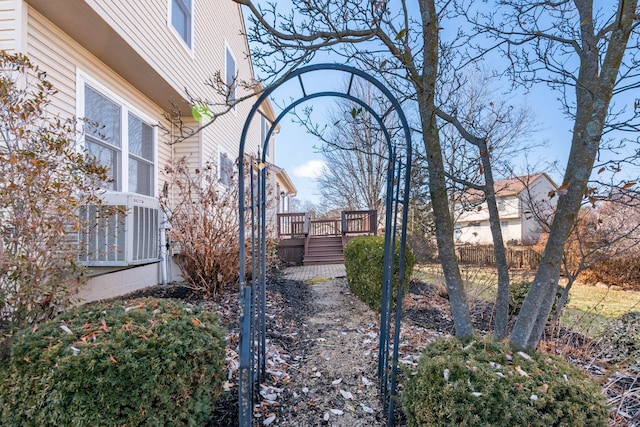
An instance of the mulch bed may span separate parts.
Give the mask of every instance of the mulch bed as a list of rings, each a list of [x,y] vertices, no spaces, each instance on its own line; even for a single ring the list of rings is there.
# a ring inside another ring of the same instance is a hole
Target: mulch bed
[[[309,287],[295,281],[286,280],[276,275],[269,280],[267,287],[267,325],[269,382],[261,391],[262,399],[255,410],[258,422],[263,425],[276,425],[282,410],[288,406],[286,399],[293,399],[296,394],[286,390],[296,372],[297,360],[310,351],[314,341],[300,338],[312,334],[305,320],[315,311]],[[166,287],[157,286],[133,293],[127,297],[178,298],[194,304],[203,304],[219,314],[221,323],[226,330],[227,345],[227,369],[228,375],[224,394],[218,402],[208,427],[238,426],[237,376],[239,364],[237,349],[238,339],[239,300],[235,290],[209,298],[203,299],[181,284],[173,284]],[[412,281],[403,302],[403,322],[400,363],[406,365],[415,365],[422,348],[435,337],[453,334],[454,328],[447,298],[439,288],[423,282]],[[603,385],[603,391],[618,410],[611,425],[626,426],[640,426],[640,379],[637,370],[629,369],[615,372]],[[597,346],[584,337],[561,328],[547,337],[541,344],[545,349],[562,355],[596,375],[603,376],[606,372],[605,364],[591,358],[585,361],[586,354],[575,348]],[[491,330],[493,304],[479,301],[472,308],[474,326],[482,333]],[[318,415],[310,411],[309,420],[305,421],[304,414],[300,414],[299,425],[330,425],[318,420]],[[401,411],[396,412],[396,426],[406,425]],[[377,335],[377,328],[368,325],[360,332]],[[377,336],[370,341],[377,346]]]

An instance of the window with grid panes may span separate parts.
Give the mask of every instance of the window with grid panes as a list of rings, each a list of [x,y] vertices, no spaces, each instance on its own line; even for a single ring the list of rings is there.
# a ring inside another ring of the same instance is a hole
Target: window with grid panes
[[[220,152],[219,159],[219,174],[220,182],[224,185],[228,187],[232,185],[233,170],[234,164],[230,157],[226,153]]]
[[[108,167],[111,180],[107,185],[107,189],[117,191],[127,191],[150,196],[154,196],[154,157],[155,137],[153,127],[140,118],[126,107],[117,103],[88,85],[84,85],[84,115],[86,120],[85,133],[85,148],[91,154],[103,165]]]

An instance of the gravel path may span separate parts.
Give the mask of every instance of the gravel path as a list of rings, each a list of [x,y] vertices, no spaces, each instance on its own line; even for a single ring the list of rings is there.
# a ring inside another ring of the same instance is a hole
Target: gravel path
[[[290,382],[283,388],[273,425],[282,426],[385,426],[376,378],[378,333],[378,316],[361,301],[350,292],[344,278],[305,282],[287,281],[282,286],[304,286],[309,288],[309,307],[303,312],[298,311],[298,325],[304,331],[295,354],[291,354]]]

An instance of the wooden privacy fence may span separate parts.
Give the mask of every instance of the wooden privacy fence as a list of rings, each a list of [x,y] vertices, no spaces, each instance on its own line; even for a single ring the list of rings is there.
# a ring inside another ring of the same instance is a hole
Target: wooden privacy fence
[[[477,265],[495,265],[495,258],[493,246],[461,246],[456,249],[460,262]],[[507,264],[511,268],[516,268],[537,269],[540,259],[540,255],[531,248],[527,247],[514,247],[516,248],[506,247]]]

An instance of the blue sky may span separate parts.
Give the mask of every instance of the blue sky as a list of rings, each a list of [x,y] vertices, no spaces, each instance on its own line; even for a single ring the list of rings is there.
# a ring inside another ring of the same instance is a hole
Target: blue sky
[[[321,199],[315,178],[322,172],[324,166],[322,154],[316,148],[321,144],[301,126],[293,122],[293,117],[291,113],[281,123],[281,129],[276,138],[276,163],[285,169],[298,189],[298,199],[320,203]],[[534,163],[538,166],[558,160],[560,167],[564,168],[568,156],[571,140],[571,131],[572,123],[561,116],[559,106],[555,100],[555,94],[547,90],[538,89],[536,92],[525,95],[527,102],[538,121],[540,130],[531,136],[534,143],[539,144],[546,142],[547,146],[534,150],[529,157],[529,162]],[[277,105],[283,105],[283,100],[296,99],[300,96],[298,91],[291,87],[283,87],[274,94],[274,107],[278,112],[282,110]],[[329,100],[320,101],[317,99],[312,102],[315,116],[321,120],[329,114],[333,101]],[[561,176],[554,170],[546,169],[554,180],[561,181]],[[516,104],[521,104],[523,95],[518,95],[518,99],[512,100]],[[526,159],[522,159],[519,166],[524,169]],[[335,79],[334,83],[337,88],[340,84],[341,79]],[[414,144],[421,142],[413,140]]]
[[[510,101],[516,106],[525,102],[538,123],[539,130],[529,138],[534,146],[547,145],[535,149],[529,154],[528,163],[536,166],[536,171],[545,171],[559,183],[562,178],[560,171],[544,166],[556,161],[561,171],[565,168],[571,143],[572,122],[563,116],[557,98],[561,94],[539,84],[529,93],[512,93]],[[298,199],[311,201],[315,203],[322,201],[314,178],[323,170],[322,156],[315,147],[321,144],[302,127],[292,121],[293,116],[289,114],[281,123],[281,129],[276,138],[276,163],[281,167],[285,168],[298,190]],[[297,83],[291,82],[279,88],[275,93],[272,100],[277,113],[281,110],[280,106],[300,97],[301,92]],[[305,86],[316,89],[328,85],[338,88],[342,82],[341,78],[323,74],[318,77],[305,79]],[[328,115],[333,101],[316,99],[308,103],[313,105],[315,118],[321,120]],[[455,33],[455,28],[445,28],[441,34],[445,38]],[[516,161],[514,166],[519,167],[524,171],[527,160],[523,158]],[[277,5],[280,10],[286,9],[287,0],[280,0]],[[633,102],[631,95],[626,102]],[[320,58],[316,63],[323,62]],[[329,59],[324,62],[334,62]]]

